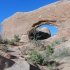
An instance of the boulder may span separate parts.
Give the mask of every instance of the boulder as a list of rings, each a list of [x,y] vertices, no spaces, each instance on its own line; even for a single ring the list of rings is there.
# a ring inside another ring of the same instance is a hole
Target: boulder
[[[50,30],[46,27],[44,27],[38,30],[49,34],[50,35],[51,35]]]
[[[19,61],[17,62],[16,63],[16,64],[9,68],[5,68],[5,70],[30,70],[30,65],[25,61],[20,61],[22,62]]]

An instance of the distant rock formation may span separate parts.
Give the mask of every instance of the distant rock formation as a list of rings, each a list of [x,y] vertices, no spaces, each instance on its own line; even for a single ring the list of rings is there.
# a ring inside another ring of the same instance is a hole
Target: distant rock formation
[[[54,26],[58,29],[58,31],[52,38],[51,36],[52,39],[57,38],[66,37],[66,39],[69,39],[70,37],[70,2],[68,1],[66,2],[58,2],[45,6],[33,11],[24,13],[25,12],[20,12],[16,13],[10,17],[6,19],[2,22],[2,34],[3,38],[5,38],[9,39],[13,38],[14,35],[19,35],[21,38],[22,34],[24,36],[25,34],[28,38],[27,34],[28,36],[28,32],[32,31],[30,30],[36,28],[43,24],[48,24]]]
[[[70,0],[68,0],[59,0],[62,2],[66,2]]]
[[[52,36],[51,35],[51,34],[49,29],[45,27],[44,27],[40,29],[38,27],[39,35],[42,36],[38,39],[41,40],[46,39]]]

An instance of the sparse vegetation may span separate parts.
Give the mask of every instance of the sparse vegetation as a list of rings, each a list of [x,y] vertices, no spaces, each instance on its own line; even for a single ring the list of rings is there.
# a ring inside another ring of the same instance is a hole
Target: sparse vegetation
[[[49,45],[47,46],[46,47],[46,51],[49,53],[53,53],[54,52],[50,45]]]
[[[40,64],[41,60],[41,59],[37,51],[33,51],[29,53],[30,57],[26,58],[27,60],[31,61],[35,64],[38,64],[36,63]]]
[[[44,66],[49,66],[47,67],[51,69],[49,70],[51,70],[57,67],[57,62],[55,61],[50,61],[51,59],[51,55],[53,54],[50,54],[44,51],[45,52],[39,53],[39,51],[35,51],[35,50],[29,53],[31,54],[29,54],[30,56],[25,59],[28,61],[30,61],[37,65],[38,64]]]
[[[56,40],[52,42],[52,46],[55,46],[60,44],[62,42],[58,40]]]
[[[39,50],[30,51],[32,52],[28,55],[31,57],[26,58],[27,60],[33,62],[35,64],[43,65],[44,66],[48,66],[50,70],[56,70],[58,65],[61,63],[56,62],[55,59],[57,59],[58,57],[58,59],[70,56],[70,53],[68,48],[65,48],[56,50],[56,53],[54,50],[52,47],[53,46],[48,45],[47,47],[46,45],[46,49],[40,52]],[[59,42],[54,43],[59,45],[60,42]],[[65,39],[62,41],[65,42]],[[51,60],[52,60],[52,61],[51,62]]]
[[[3,39],[5,40],[2,40],[2,44],[8,44],[8,40],[7,39]]]
[[[3,40],[1,34],[0,37],[0,42],[1,44]]]
[[[53,55],[55,59],[56,58],[63,58],[69,56],[70,56],[70,53],[68,48],[62,48],[64,49],[59,49],[55,51]]]
[[[10,45],[14,45],[14,42],[16,42],[12,39],[8,41],[9,46]]]
[[[56,67],[60,64],[54,61],[50,61],[52,62],[48,63],[48,65],[47,65],[50,70],[58,70]]]
[[[29,41],[33,44],[34,44],[34,46],[38,47],[42,47],[43,45],[40,40],[33,40],[35,39]]]
[[[48,65],[49,62],[51,58],[49,53],[44,52],[40,54],[40,55],[41,60],[42,58],[41,65]]]
[[[66,37],[62,37],[61,41],[64,42],[66,42]]]
[[[8,44],[10,45],[14,45],[15,42],[19,42],[20,39],[18,35],[14,35],[14,39],[8,40]]]
[[[8,49],[5,44],[4,46],[2,46],[1,50],[6,53],[7,53]]]
[[[53,41],[51,45],[52,45],[52,47],[60,44],[64,42],[66,42],[66,37],[63,37],[59,40],[57,40]]]
[[[47,47],[41,54],[40,51],[35,50],[30,52],[29,56],[31,56],[26,58],[28,61],[31,61],[35,64],[45,65],[44,66],[46,65],[48,66],[48,65],[52,66],[54,65],[52,62],[52,65],[50,64],[50,60],[53,58],[51,57],[53,53],[54,52],[50,46],[47,46]]]
[[[19,42],[20,38],[19,39],[19,35],[14,35],[14,38],[15,42]]]

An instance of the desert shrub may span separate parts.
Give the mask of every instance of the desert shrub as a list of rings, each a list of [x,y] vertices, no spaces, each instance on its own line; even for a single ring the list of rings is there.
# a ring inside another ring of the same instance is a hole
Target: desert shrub
[[[51,66],[56,66],[56,62],[54,63],[55,62],[51,63],[50,62],[51,58],[51,54],[45,53],[47,52],[39,53],[37,51],[33,51],[29,53],[30,56],[25,59],[28,61],[30,61],[34,63],[35,64],[39,64],[45,66],[45,65],[49,66],[53,67]]]
[[[16,42],[12,39],[8,41],[9,46],[10,45],[14,45],[14,42]]]
[[[0,43],[2,43],[2,39],[3,41],[1,34],[0,36]]]
[[[8,42],[8,40],[7,39],[3,39],[1,35],[0,36],[0,43],[3,44],[7,44]]]
[[[35,64],[46,65],[47,65],[51,58],[51,55],[49,53],[45,52],[41,53],[41,54],[38,52],[34,50],[35,51],[31,51],[29,54],[30,57],[25,58],[28,60],[26,61],[31,61]]]
[[[47,47],[46,45],[46,50],[44,51],[47,51],[49,53],[53,53],[54,51],[49,44]]]
[[[66,42],[66,37],[62,37],[61,41],[64,42]]]
[[[66,42],[66,37],[62,37],[60,40],[57,40],[53,41],[51,45],[54,46],[58,45],[64,42]]]
[[[63,58],[69,56],[70,56],[70,53],[68,48],[62,48],[64,49],[59,49],[55,51],[53,55],[55,59],[56,58]]]
[[[37,51],[33,51],[28,54],[31,56],[26,58],[26,59],[33,62],[35,64],[40,64],[41,59]]]
[[[8,39],[3,39],[2,42],[4,44],[8,44]]]
[[[51,45],[52,45],[53,48],[55,46],[61,44],[61,40],[56,40],[54,41],[53,41]]]
[[[51,70],[60,70],[56,67],[60,64],[58,62],[52,61],[51,62],[47,64],[48,68]]]
[[[14,45],[14,42],[19,42],[20,39],[18,35],[14,35],[14,39],[8,40],[8,44],[13,45]]]
[[[35,46],[38,47],[42,47],[43,45],[40,40],[33,40],[35,39],[29,41]]]
[[[1,50],[6,53],[7,53],[8,48],[4,45],[5,46],[2,46]]]
[[[59,40],[55,40],[55,44],[59,45],[60,43],[60,41]]]
[[[40,64],[43,65],[47,65],[50,59],[50,55],[47,53],[44,52],[40,54],[41,61]]]
[[[14,35],[14,40],[17,42],[19,42],[20,38],[19,39],[19,35]]]
[[[29,57],[26,58],[26,60],[31,62],[35,64],[38,64],[43,66],[47,66],[52,70],[53,70],[58,66],[57,63],[59,63],[55,61],[52,56],[54,54],[53,51],[52,51],[50,46],[46,46],[49,47],[50,47],[50,48],[46,50],[46,48],[44,51],[40,52],[37,50],[32,51],[29,53]],[[52,62],[51,60],[52,58]],[[47,51],[49,52],[46,52]],[[49,54],[50,53],[52,54]]]

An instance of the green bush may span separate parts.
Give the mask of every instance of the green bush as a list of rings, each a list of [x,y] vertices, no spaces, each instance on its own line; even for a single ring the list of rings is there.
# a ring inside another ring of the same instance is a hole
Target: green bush
[[[6,53],[7,53],[8,48],[4,45],[5,46],[2,46],[1,50]]]
[[[14,42],[16,42],[12,39],[8,41],[9,46],[10,45],[14,45]]]
[[[14,35],[14,40],[17,42],[19,42],[20,38],[19,39],[19,35]]]
[[[47,51],[49,53],[53,53],[54,52],[50,45],[47,46],[45,51]]]
[[[62,37],[61,41],[64,42],[66,42],[66,37]]]
[[[43,65],[47,65],[49,60],[50,60],[50,54],[44,52],[40,54],[41,61],[40,64]]]
[[[33,62],[35,64],[40,64],[41,59],[37,51],[33,51],[28,54],[31,56],[26,58],[26,59]]]
[[[8,44],[13,45],[14,45],[14,42],[19,42],[20,39],[18,35],[14,35],[14,39],[8,40]]]
[[[52,59],[52,54],[48,54],[53,52],[50,51],[49,53],[44,51],[40,53],[38,52],[40,51],[34,51],[36,50],[32,51],[29,53],[29,57],[26,58],[26,60],[34,63],[35,64],[39,64],[44,66],[47,65],[49,67],[53,67],[51,68],[58,66],[56,65],[57,61],[56,63],[53,58],[53,61],[49,61]]]
[[[31,51],[29,55],[31,56],[26,58],[28,60],[26,61],[31,61],[35,64],[46,65],[48,64],[48,62],[51,58],[50,59],[50,54],[44,52],[40,54],[36,51],[32,51],[32,53]]]

